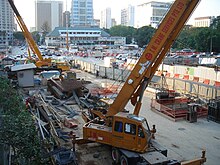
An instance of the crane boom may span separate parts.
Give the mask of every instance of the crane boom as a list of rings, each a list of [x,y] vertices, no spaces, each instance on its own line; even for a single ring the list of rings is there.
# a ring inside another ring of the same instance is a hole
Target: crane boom
[[[89,113],[91,117],[86,117],[87,122],[83,127],[83,141],[92,141],[112,146],[112,157],[115,164],[136,165],[140,164],[147,165],[161,164],[168,165],[174,164],[178,165],[182,164],[179,162],[171,159],[167,157],[167,150],[160,147],[154,139],[154,134],[156,130],[154,125],[152,130],[149,126],[146,118],[139,116],[139,112],[141,107],[143,95],[145,90],[152,78],[158,67],[161,63],[174,41],[177,37],[190,15],[198,4],[200,0],[176,0],[165,17],[135,66],[115,100],[108,109],[106,115],[106,108],[104,111],[97,109],[90,109]],[[182,163],[189,165],[196,164],[201,164],[206,161],[205,152],[203,152],[202,157],[194,160]],[[125,107],[129,100],[135,106],[133,114],[126,111],[124,111]]]
[[[40,51],[39,51],[38,47],[35,42],[31,34],[25,24],[22,18],[15,5],[14,6],[14,2],[12,0],[8,0],[9,3],[14,12],[18,23],[21,28],[21,30],[22,30],[25,37],[27,39],[29,44],[31,48],[38,57],[40,61],[43,61],[43,58]]]
[[[109,108],[106,116],[108,117],[113,116],[119,112],[123,111],[125,107],[129,100],[138,96],[142,98],[140,94],[141,90],[143,94],[143,92],[149,83],[155,72],[165,56],[167,52],[178,35],[191,14],[199,2],[201,0],[176,0],[173,4],[166,16],[163,20],[159,27],[146,48],[143,53],[139,60],[130,74],[124,85],[116,98]],[[138,115],[141,105],[140,101],[134,101],[132,102],[135,106],[134,114]]]

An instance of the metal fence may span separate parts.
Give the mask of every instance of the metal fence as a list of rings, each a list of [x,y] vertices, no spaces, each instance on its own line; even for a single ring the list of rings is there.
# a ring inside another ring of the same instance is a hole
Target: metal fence
[[[214,99],[218,96],[220,96],[220,88],[212,85],[207,85],[203,83],[186,80],[179,78],[168,78],[167,76],[166,81],[167,85],[168,84],[169,89],[175,90],[176,91],[182,94],[188,94],[205,100]],[[74,62],[73,60],[73,67],[77,67],[79,69],[86,71],[90,73],[101,77],[118,81],[126,81],[126,80],[130,73],[130,70],[117,69],[101,66],[83,61],[79,60],[75,60]],[[162,80],[161,76],[157,76],[155,75],[152,79],[152,81],[150,85],[151,87],[155,88],[159,87],[160,84],[162,84]]]

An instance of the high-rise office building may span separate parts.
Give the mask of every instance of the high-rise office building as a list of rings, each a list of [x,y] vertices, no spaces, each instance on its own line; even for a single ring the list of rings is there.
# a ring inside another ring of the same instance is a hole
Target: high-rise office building
[[[117,24],[116,20],[114,19],[116,18],[112,18],[111,21],[111,27],[118,25]]]
[[[139,28],[145,26],[149,26],[149,25],[156,28],[162,20],[170,8],[172,3],[173,2],[165,2],[155,1],[152,1],[138,5],[136,9],[135,20],[136,20],[135,27]]]
[[[0,49],[4,49],[12,42],[13,38],[13,32],[15,29],[15,25],[13,11],[7,0],[0,0]]]
[[[72,27],[77,26],[81,26],[88,27],[93,25],[94,24],[93,17],[93,0],[72,0],[71,9],[71,13],[70,22]]]
[[[56,27],[62,26],[62,22],[63,6],[63,1],[58,1],[40,0],[36,0],[35,7],[35,20],[36,30],[39,31],[43,31],[43,28],[45,31],[45,28],[51,31]]]
[[[65,11],[63,14],[63,22],[62,26],[65,27],[70,27],[70,12],[69,11]]]
[[[102,9],[101,13],[100,28],[103,28],[110,29],[112,25],[111,14],[111,8],[107,8],[103,10]]]
[[[94,19],[94,27],[100,27],[100,19]]]
[[[135,7],[130,5],[126,8],[121,10],[121,25],[127,26],[131,26],[134,27],[135,23],[134,21],[136,20],[134,20],[135,16]]]

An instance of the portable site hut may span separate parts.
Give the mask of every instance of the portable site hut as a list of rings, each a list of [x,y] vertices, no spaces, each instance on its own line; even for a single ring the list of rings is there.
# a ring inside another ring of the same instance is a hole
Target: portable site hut
[[[34,68],[36,68],[36,65],[32,63],[28,64],[26,64],[16,65],[11,68],[11,71],[16,72],[17,72],[17,76],[18,82],[19,87],[29,87],[34,86]]]

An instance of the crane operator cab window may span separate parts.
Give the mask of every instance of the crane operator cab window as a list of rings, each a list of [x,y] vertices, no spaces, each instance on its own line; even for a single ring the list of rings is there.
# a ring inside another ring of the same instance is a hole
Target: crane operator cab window
[[[144,132],[141,126],[139,124],[138,129],[138,137],[144,138],[145,136],[144,137]]]
[[[123,123],[118,121],[116,121],[115,124],[114,130],[117,132],[123,132]]]
[[[135,124],[125,123],[125,133],[132,134],[132,135],[136,135],[136,125]]]

